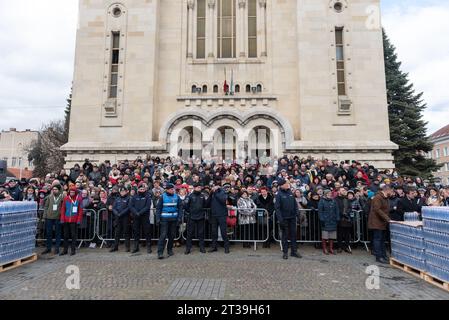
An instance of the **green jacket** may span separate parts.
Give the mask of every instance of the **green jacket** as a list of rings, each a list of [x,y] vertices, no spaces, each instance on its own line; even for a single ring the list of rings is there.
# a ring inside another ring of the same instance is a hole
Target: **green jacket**
[[[60,218],[60,212],[64,197],[62,193],[60,195],[56,197],[52,194],[46,197],[44,204],[44,213],[43,218],[46,219],[55,220],[59,220]]]

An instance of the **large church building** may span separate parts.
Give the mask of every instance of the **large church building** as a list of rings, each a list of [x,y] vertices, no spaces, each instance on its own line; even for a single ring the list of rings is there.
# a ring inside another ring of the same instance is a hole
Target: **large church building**
[[[134,159],[149,154],[164,156],[240,158],[268,155],[295,154],[335,160],[354,160],[367,161],[381,168],[393,168],[392,151],[398,147],[390,141],[379,0],[80,0],[69,143],[62,147],[67,153],[67,167],[88,158],[93,161]]]

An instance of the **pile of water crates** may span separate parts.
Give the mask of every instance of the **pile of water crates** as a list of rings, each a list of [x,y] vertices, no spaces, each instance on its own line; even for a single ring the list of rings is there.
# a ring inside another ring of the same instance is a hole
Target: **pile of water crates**
[[[37,220],[37,203],[33,201],[31,202],[0,202],[0,266],[11,262],[32,256],[35,250],[35,239]]]
[[[426,246],[426,270],[428,274],[443,281],[449,282],[449,207],[424,207],[422,211],[423,221],[423,229]]]

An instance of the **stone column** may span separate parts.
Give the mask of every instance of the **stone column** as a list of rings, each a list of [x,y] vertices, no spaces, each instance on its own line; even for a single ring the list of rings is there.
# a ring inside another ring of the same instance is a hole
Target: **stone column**
[[[246,35],[245,29],[246,21],[245,12],[246,4],[246,0],[239,0],[238,3],[239,8],[237,18],[237,32],[236,34],[239,45],[239,52],[240,50],[239,56],[242,57],[246,57],[245,42],[247,38]]]
[[[189,0],[187,1],[188,13],[188,50],[187,57],[189,58],[193,58],[193,54],[194,34],[193,30],[194,28],[194,18],[193,11],[194,13],[195,0]]]
[[[207,43],[208,43],[207,47],[208,55],[206,55],[210,58],[214,58],[214,47],[216,35],[215,28],[215,10],[216,0],[208,0],[208,6],[209,12],[208,10],[206,33],[207,31]]]
[[[263,22],[260,25],[258,22],[258,26],[260,26],[262,30],[261,31],[260,33],[258,29],[258,35],[260,35],[260,41],[257,42],[260,43],[261,56],[266,58],[267,54],[267,48],[266,44],[267,38],[267,33],[266,8],[266,4],[267,6],[266,0],[259,0],[259,4],[260,8],[259,12],[260,14],[257,19]]]

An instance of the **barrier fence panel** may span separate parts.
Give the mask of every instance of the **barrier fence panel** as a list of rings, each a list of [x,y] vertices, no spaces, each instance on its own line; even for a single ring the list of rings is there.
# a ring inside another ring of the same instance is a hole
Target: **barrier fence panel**
[[[115,228],[116,230],[115,219],[112,212],[106,209],[101,209],[98,215],[98,220],[97,233],[98,237],[101,242],[101,248],[106,244],[112,245],[114,241],[115,237]],[[150,212],[149,218],[150,226],[150,236],[152,241],[158,241],[160,236],[160,229],[156,222],[155,213],[156,209],[152,208]],[[131,240],[135,240],[133,229],[133,218],[129,216],[129,232]],[[176,236],[174,240],[177,241],[181,239],[181,231],[180,233],[181,226],[177,230]],[[144,235],[143,227],[141,227],[140,236]],[[142,236],[138,241],[147,241]],[[120,241],[125,241],[122,234]]]
[[[296,242],[307,243],[312,243],[321,242],[321,231],[320,222],[317,210],[313,209],[300,209],[296,217],[297,232],[296,233]],[[276,212],[273,215],[273,236],[274,240],[280,243],[281,241],[281,228],[279,223],[277,219]]]
[[[91,242],[95,240],[97,227],[96,228],[97,220],[97,211],[90,209],[83,209],[83,218],[81,222],[78,226],[77,241],[79,241],[78,249],[80,248],[84,242]],[[46,221],[43,217],[44,210],[40,209],[38,212],[37,238],[37,242],[45,242],[47,237],[46,232]],[[63,243],[64,235],[64,229],[61,223],[61,243]],[[51,237],[53,242],[55,242],[55,231],[53,228]]]
[[[79,247],[80,248],[84,242],[90,242],[94,241],[96,234],[96,221],[97,213],[95,210],[89,209],[83,209],[83,215],[82,220],[79,226],[78,227],[78,231],[77,240],[80,241],[78,248]]]
[[[226,231],[230,242],[249,243],[253,243],[255,251],[257,248],[257,243],[269,242],[270,236],[270,224],[268,210],[258,208],[246,209],[233,208],[228,210],[229,214],[228,215],[231,219],[235,219],[233,225],[227,224],[227,229]],[[200,223],[204,223],[204,240],[208,242],[212,242],[212,226],[210,222],[210,215],[211,213],[209,209],[205,209],[205,219]],[[197,230],[195,230],[191,241],[199,241],[198,237]],[[183,239],[187,241],[187,227],[182,234]],[[187,214],[184,218],[184,222],[188,225],[189,221]],[[222,241],[221,232],[218,232],[218,241]]]
[[[321,223],[319,217],[318,210],[314,209],[300,209],[296,219],[297,228],[296,241],[299,243],[321,243]],[[354,244],[360,242],[360,233],[362,212],[354,211],[353,214],[353,219],[350,242]],[[273,218],[274,219],[273,230],[273,237],[277,242],[281,243],[281,228],[277,220],[275,212]]]

